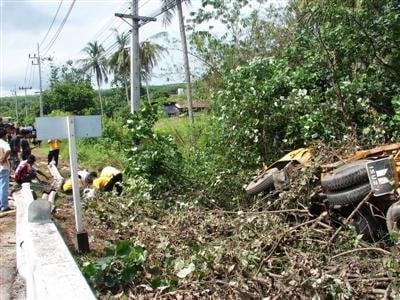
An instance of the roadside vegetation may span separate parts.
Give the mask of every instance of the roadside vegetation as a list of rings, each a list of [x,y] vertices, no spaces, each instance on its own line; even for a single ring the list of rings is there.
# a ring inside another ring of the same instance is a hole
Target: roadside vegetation
[[[84,274],[100,298],[176,298],[185,296],[210,298],[313,298],[317,299],[378,298],[389,299],[398,297],[400,281],[398,235],[386,236],[376,243],[367,243],[356,232],[352,223],[340,225],[324,209],[313,215],[308,210],[314,196],[320,189],[320,165],[344,159],[358,149],[398,141],[400,113],[400,11],[396,1],[290,1],[285,8],[272,8],[264,1],[202,1],[203,8],[193,14],[186,26],[192,54],[204,62],[203,75],[194,82],[193,97],[209,102],[210,109],[195,114],[193,123],[186,117],[167,118],[160,108],[170,99],[168,87],[149,88],[150,104],[143,88],[140,112],[130,115],[126,95],[127,79],[124,66],[113,67],[115,81],[112,91],[101,91],[101,79],[93,89],[89,76],[71,62],[53,69],[50,88],[44,93],[45,115],[70,114],[103,114],[103,134],[101,138],[80,140],[78,144],[79,162],[91,169],[112,164],[124,170],[124,194],[119,197],[106,193],[83,205],[93,251],[87,255],[76,255]],[[267,165],[291,150],[305,146],[313,147],[315,153],[311,167],[301,167],[290,183],[273,192],[249,197],[244,194],[243,185],[249,182],[263,164]],[[209,21],[220,21],[225,30],[225,35],[199,29]],[[62,210],[68,211],[68,204],[63,203],[56,217],[63,223]]]

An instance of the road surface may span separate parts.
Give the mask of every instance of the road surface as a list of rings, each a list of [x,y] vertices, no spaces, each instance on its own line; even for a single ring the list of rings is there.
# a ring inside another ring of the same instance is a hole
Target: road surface
[[[10,212],[0,213],[0,300],[10,300],[14,299],[18,300],[22,300],[26,298],[24,281],[18,273],[16,266],[16,247],[15,240],[16,242],[15,231],[15,210]]]

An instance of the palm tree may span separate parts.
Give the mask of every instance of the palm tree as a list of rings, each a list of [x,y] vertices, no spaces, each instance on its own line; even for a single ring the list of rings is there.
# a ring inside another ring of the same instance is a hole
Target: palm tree
[[[101,94],[100,89],[102,82],[108,83],[107,70],[107,61],[105,55],[105,51],[102,45],[96,41],[94,42],[89,42],[85,48],[82,51],[86,53],[87,57],[78,61],[82,64],[82,69],[83,71],[96,76],[96,83],[97,81],[99,99],[101,111],[101,115],[103,115],[103,106]]]
[[[186,91],[188,106],[189,120],[190,124],[194,122],[193,114],[192,93],[191,80],[188,53],[184,21],[182,7],[182,0],[175,0],[175,2],[170,0],[162,0],[162,11],[165,11],[164,18],[163,20],[166,25],[172,22],[173,12],[176,8],[178,14],[180,33],[182,46],[182,50],[184,62],[186,87],[187,85]],[[190,0],[183,0],[187,3],[190,3]]]
[[[140,47],[141,71],[141,78],[145,81],[146,87],[147,98],[150,105],[150,96],[149,92],[148,81],[150,78],[153,67],[157,65],[158,61],[161,57],[163,52],[168,51],[164,47],[158,44],[150,42],[151,41],[147,40],[140,43]]]
[[[130,70],[130,58],[128,45],[129,41],[129,33],[123,33],[119,34],[117,30],[115,28],[116,35],[116,44],[118,45],[118,49],[110,56],[109,61],[110,70],[114,71],[114,74],[123,78],[124,82],[126,95],[128,104],[129,104],[129,87],[128,89]],[[148,87],[148,81],[150,78],[153,67],[157,65],[158,60],[161,58],[162,52],[166,51],[166,49],[160,45],[150,41],[151,39],[165,36],[166,32],[161,32],[140,43],[139,51],[140,53],[140,62],[141,78],[145,81],[148,101],[150,101],[150,97]]]
[[[111,55],[108,62],[110,69],[115,75],[119,75],[123,82],[125,90],[126,98],[129,106],[130,99],[129,94],[129,86],[130,64],[130,58],[128,45],[129,41],[129,33],[127,32],[119,34],[116,28],[114,28],[116,42],[115,42],[118,46],[117,50]]]

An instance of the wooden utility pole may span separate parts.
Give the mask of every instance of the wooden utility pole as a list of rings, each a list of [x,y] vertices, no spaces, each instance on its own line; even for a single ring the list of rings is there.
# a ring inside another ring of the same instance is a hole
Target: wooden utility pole
[[[50,58],[42,58],[40,57],[40,53],[39,42],[37,45],[37,57],[35,53],[32,57],[29,53],[29,58],[32,59],[32,64],[34,65],[38,65],[39,69],[39,86],[40,94],[39,99],[40,113],[40,117],[43,117],[43,107],[42,90],[42,86],[41,67],[41,60],[46,59],[50,60]]]
[[[26,119],[28,114],[27,111],[27,92],[25,92],[29,89],[32,89],[32,87],[19,87],[19,90],[24,90],[25,100],[24,98],[25,114]]]
[[[18,100],[16,88],[14,88],[14,89],[10,91],[15,98],[15,107],[16,121],[18,125],[19,122],[18,107]]]
[[[115,16],[122,18],[128,18],[132,20],[130,24],[132,28],[130,60],[131,84],[130,82],[131,89],[130,93],[131,97],[131,113],[139,112],[140,108],[140,70],[141,66],[140,62],[139,41],[139,21],[143,21],[145,22],[152,21],[156,21],[156,18],[148,17],[143,17],[138,15],[138,0],[132,0],[131,9],[131,15],[123,14],[119,13],[115,13]]]
[[[185,73],[186,87],[186,94],[187,98],[188,110],[189,121],[192,125],[194,122],[193,110],[192,91],[191,80],[188,53],[186,36],[183,16],[182,5],[182,1],[180,0],[176,0],[177,9],[178,13],[179,21],[179,25],[181,38],[183,54],[184,62]]]

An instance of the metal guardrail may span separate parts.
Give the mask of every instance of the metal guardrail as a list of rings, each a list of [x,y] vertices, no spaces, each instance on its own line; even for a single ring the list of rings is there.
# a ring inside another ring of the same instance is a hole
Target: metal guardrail
[[[26,295],[28,300],[65,299],[84,300],[96,299],[93,293],[79,269],[69,250],[61,236],[55,224],[51,219],[51,214],[52,204],[47,200],[42,199],[34,200],[29,183],[24,183],[21,190],[13,194],[17,209],[16,216],[16,239],[17,267],[18,271],[26,281]]]

